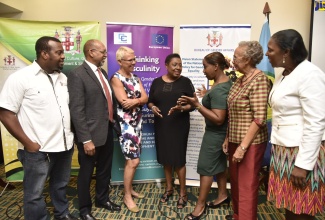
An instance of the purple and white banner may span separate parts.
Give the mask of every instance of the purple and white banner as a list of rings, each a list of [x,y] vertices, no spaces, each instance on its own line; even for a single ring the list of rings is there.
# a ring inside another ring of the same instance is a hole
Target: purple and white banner
[[[108,55],[107,59],[108,67],[108,72],[109,78],[120,68],[116,60],[116,50],[121,46],[126,46],[132,48],[135,52],[137,62],[133,73],[137,75],[141,80],[148,95],[153,80],[157,77],[163,76],[166,72],[164,61],[166,56],[173,52],[173,27],[144,25],[138,24],[107,23],[107,45]],[[163,167],[157,163],[154,135],[154,118],[152,113],[145,104],[143,108],[143,125],[142,150],[140,160],[140,164],[137,169],[134,179],[136,181],[142,181],[160,179],[164,178]],[[125,159],[122,154],[119,144],[116,139],[113,158],[112,177],[112,182],[123,182],[123,176]]]

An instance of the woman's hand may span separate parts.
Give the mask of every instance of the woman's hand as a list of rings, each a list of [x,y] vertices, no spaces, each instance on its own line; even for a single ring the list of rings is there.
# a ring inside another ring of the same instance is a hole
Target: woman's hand
[[[127,109],[127,110],[137,107],[139,102],[138,99],[123,99],[121,103],[121,104],[123,108],[123,109]]]
[[[155,115],[161,118],[163,118],[163,116],[159,113],[161,113],[160,109],[156,106],[153,106],[152,105],[151,110],[153,113]]]
[[[306,186],[306,178],[309,171],[299,167],[295,166],[293,169],[291,174],[290,179],[293,185],[298,188],[304,189]]]
[[[229,142],[227,137],[226,137],[223,144],[222,143],[223,152],[227,155],[229,155],[228,148]]]
[[[177,105],[171,108],[170,109],[168,113],[168,115],[170,115],[176,111],[183,111],[184,110],[184,106],[182,106],[180,101],[177,101]]]
[[[189,104],[193,107],[196,107],[200,105],[200,104],[197,97],[195,92],[194,91],[193,97],[183,96],[182,96],[178,99],[177,103],[179,103],[183,105],[185,104]]]
[[[238,147],[237,148],[233,156],[232,161],[232,162],[237,163],[235,162],[240,163],[243,159],[246,151],[243,151],[240,146]]]
[[[203,85],[205,84],[202,84],[202,88],[197,88],[196,95],[200,98],[201,98],[205,95],[207,91],[205,86]]]

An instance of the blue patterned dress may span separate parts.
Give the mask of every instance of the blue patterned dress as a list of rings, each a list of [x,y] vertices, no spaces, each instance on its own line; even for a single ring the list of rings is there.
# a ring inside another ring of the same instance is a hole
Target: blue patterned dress
[[[126,160],[135,159],[140,157],[141,149],[142,125],[142,108],[141,106],[131,109],[127,110],[122,108],[120,102],[117,107],[118,119],[122,130],[122,134],[119,138],[120,145],[123,153]],[[117,72],[112,76],[118,78],[122,82],[123,86],[128,98],[135,99],[141,97],[140,82],[139,78],[135,75],[131,73],[131,78],[126,78]]]

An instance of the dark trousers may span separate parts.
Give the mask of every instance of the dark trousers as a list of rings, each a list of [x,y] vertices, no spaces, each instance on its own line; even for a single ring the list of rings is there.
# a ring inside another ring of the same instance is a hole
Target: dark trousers
[[[38,151],[39,152],[29,152],[25,150],[18,150],[17,155],[23,166],[24,172],[24,178],[23,182],[24,192],[24,216],[25,220],[47,220],[49,216],[46,208],[46,204],[43,197],[43,192],[46,180],[49,178],[49,189],[50,195],[54,208],[54,215],[57,219],[70,213],[68,209],[69,205],[66,195],[66,187],[70,179],[71,163],[74,147],[68,151],[47,153]]]
[[[78,143],[78,159],[80,167],[78,177],[77,183],[77,187],[79,203],[79,210],[81,215],[85,215],[91,213],[92,202],[90,192],[90,185],[95,166],[96,168],[96,176],[95,199],[96,203],[105,204],[108,200],[108,191],[111,177],[111,173],[113,150],[114,147],[113,142],[113,133],[111,129],[109,130],[106,142],[103,146],[96,146],[95,151],[95,155],[93,156],[86,155],[84,151],[83,143]]]
[[[234,215],[233,217],[237,220],[257,220],[257,205],[258,199],[259,177],[259,173],[263,159],[266,146],[266,142],[261,144],[251,145],[245,154],[244,158],[241,162],[237,163],[232,162],[232,157],[236,150],[239,145],[234,143],[229,143],[229,168],[231,188],[231,193]]]

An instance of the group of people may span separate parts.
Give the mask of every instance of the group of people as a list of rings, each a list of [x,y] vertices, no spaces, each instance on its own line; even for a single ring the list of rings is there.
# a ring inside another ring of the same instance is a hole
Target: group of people
[[[30,65],[9,76],[0,95],[0,120],[12,135],[21,143],[17,155],[24,167],[24,215],[26,220],[46,220],[48,215],[42,195],[45,183],[48,178],[55,219],[71,220],[78,219],[69,213],[66,187],[70,178],[70,170],[74,142],[77,146],[80,169],[77,182],[80,216],[82,220],[96,220],[91,211],[93,206],[89,188],[96,167],[95,206],[112,211],[121,211],[121,206],[112,202],[109,197],[113,149],[113,129],[117,133],[122,152],[125,158],[123,202],[128,210],[135,213],[140,211],[133,199],[146,197],[132,188],[132,183],[136,169],[140,162],[142,130],[142,107],[146,104],[153,113],[157,160],[163,167],[166,180],[165,192],[161,195],[160,202],[167,203],[174,194],[173,182],[173,169],[177,174],[180,185],[176,207],[182,210],[188,203],[186,184],[186,157],[187,143],[190,127],[190,112],[196,110],[204,117],[206,125],[196,169],[200,177],[200,188],[198,200],[194,209],[185,219],[200,219],[209,208],[216,209],[232,201],[233,215],[227,215],[225,219],[257,220],[257,203],[259,183],[259,173],[268,139],[266,125],[268,104],[273,109],[271,143],[272,143],[268,199],[275,202],[276,208],[286,208],[286,219],[314,219],[315,214],[324,210],[325,173],[325,110],[325,73],[307,60],[307,51],[301,36],[297,31],[289,29],[277,32],[271,37],[266,54],[273,67],[284,67],[282,77],[275,81],[273,89],[267,76],[255,66],[263,59],[263,49],[257,41],[241,41],[234,53],[233,66],[244,75],[233,83],[224,72],[231,65],[221,52],[212,52],[203,58],[203,72],[208,80],[215,81],[208,91],[204,86],[196,91],[190,80],[182,75],[182,61],[180,56],[174,53],[166,56],[165,63],[167,73],[155,79],[152,83],[148,97],[139,77],[133,73],[136,62],[135,52],[131,48],[123,46],[116,51],[116,59],[120,67],[109,80],[102,66],[107,58],[106,46],[100,40],[88,40],[83,47],[85,62],[66,75],[61,72],[64,64],[64,52],[61,42],[53,37],[42,37],[35,42],[36,60]],[[218,186],[218,195],[214,201],[206,202],[215,176]],[[227,157],[229,161],[229,171],[231,187],[231,197],[227,191]]]

